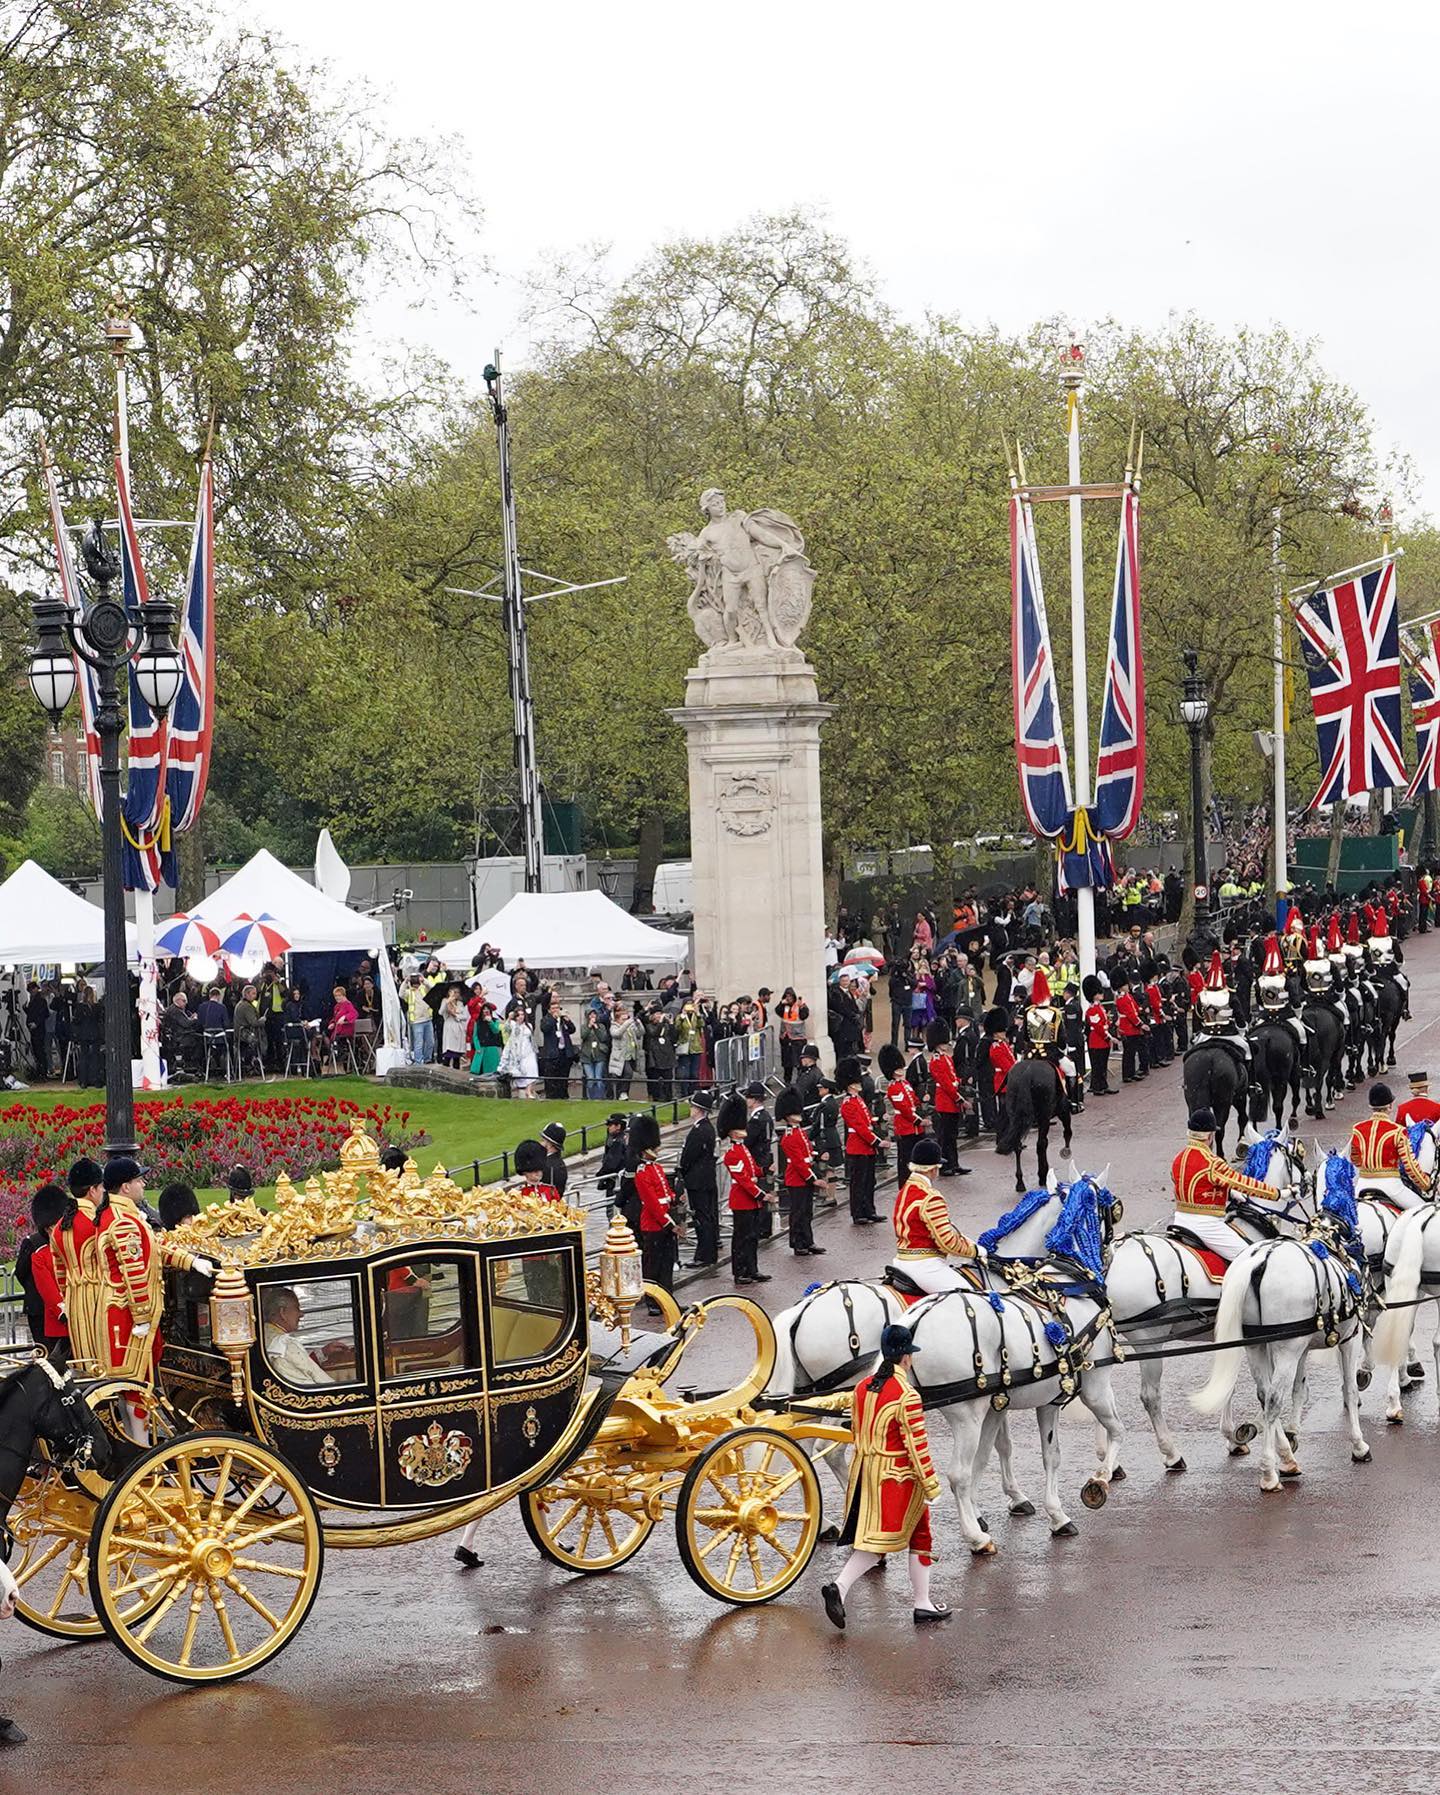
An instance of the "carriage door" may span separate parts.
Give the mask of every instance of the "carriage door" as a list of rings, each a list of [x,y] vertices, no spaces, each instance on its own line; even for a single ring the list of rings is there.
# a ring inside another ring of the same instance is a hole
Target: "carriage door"
[[[490,1332],[489,1379],[491,1487],[497,1489],[523,1476],[560,1440],[575,1413],[589,1364],[579,1283],[583,1267],[579,1240],[569,1235],[551,1245],[540,1245],[521,1251],[495,1250],[483,1266],[486,1322]]]
[[[488,1489],[488,1457],[484,1421],[484,1367],[475,1289],[476,1259],[474,1253],[401,1253],[372,1267],[378,1365],[382,1471],[385,1507],[417,1508],[450,1504]]]

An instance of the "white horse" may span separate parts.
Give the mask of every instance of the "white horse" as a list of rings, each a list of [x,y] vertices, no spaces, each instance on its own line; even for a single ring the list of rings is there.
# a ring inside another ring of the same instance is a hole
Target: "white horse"
[[[880,1332],[886,1320],[901,1320],[914,1331],[917,1349],[913,1379],[949,1423],[953,1446],[947,1475],[968,1546],[976,1555],[997,1550],[974,1500],[975,1483],[994,1449],[1012,1514],[1035,1512],[1013,1477],[1007,1419],[1009,1408],[1036,1410],[1045,1480],[1043,1505],[1055,1537],[1078,1532],[1059,1498],[1058,1411],[1077,1393],[1099,1425],[1096,1469],[1081,1495],[1089,1507],[1102,1506],[1114,1476],[1123,1432],[1109,1376],[1115,1341],[1096,1297],[1078,1293],[1075,1269],[1061,1267],[1056,1276],[1076,1292],[1054,1299],[1064,1322],[1057,1321],[1050,1308],[1010,1289],[998,1268],[987,1291],[955,1290],[924,1298],[909,1308],[884,1284],[848,1283],[825,1286],[775,1318],[777,1356],[769,1394],[799,1396],[854,1380],[878,1355]]]
[[[1360,1299],[1347,1263],[1320,1240],[1278,1239],[1251,1245],[1231,1262],[1223,1281],[1214,1332],[1217,1360],[1209,1382],[1191,1398],[1200,1413],[1216,1413],[1230,1396],[1239,1373],[1239,1346],[1244,1343],[1261,1407],[1261,1488],[1268,1493],[1281,1487],[1282,1480],[1301,1476],[1295,1453],[1303,1399],[1306,1355],[1316,1346],[1338,1346],[1345,1418],[1350,1434],[1352,1459],[1359,1464],[1372,1456],[1359,1423]]]
[[[1420,1307],[1428,1301],[1440,1301],[1440,1210],[1433,1202],[1407,1211],[1400,1217],[1390,1237],[1384,1291],[1384,1311],[1374,1331],[1370,1349],[1376,1362],[1390,1371],[1393,1384],[1398,1380],[1402,1363],[1413,1371],[1413,1334],[1418,1323]],[[1440,1386],[1440,1311],[1431,1344],[1436,1378]],[[1387,1419],[1402,1420],[1397,1397],[1396,1413],[1387,1412]]]

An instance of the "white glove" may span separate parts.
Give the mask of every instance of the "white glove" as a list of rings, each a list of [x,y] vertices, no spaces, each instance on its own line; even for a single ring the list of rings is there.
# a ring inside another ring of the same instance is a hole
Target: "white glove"
[[[217,1274],[217,1265],[209,1259],[202,1256],[194,1259],[192,1269],[204,1276],[213,1279]]]
[[[132,1334],[132,1338],[144,1338],[151,1332],[150,1324],[140,1324],[133,1329]]]
[[[975,1257],[978,1263],[984,1265],[988,1264],[988,1254],[985,1248],[977,1243],[975,1247]]]

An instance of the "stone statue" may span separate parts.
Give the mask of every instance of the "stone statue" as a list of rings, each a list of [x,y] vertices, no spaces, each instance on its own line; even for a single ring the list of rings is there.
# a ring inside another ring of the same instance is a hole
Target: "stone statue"
[[[749,513],[727,510],[724,494],[715,488],[701,493],[700,508],[707,521],[698,536],[684,531],[667,537],[667,548],[693,581],[686,608],[701,640],[712,653],[751,648],[792,649],[809,618],[815,572],[804,556],[804,537],[791,519],[776,511],[764,509]]]

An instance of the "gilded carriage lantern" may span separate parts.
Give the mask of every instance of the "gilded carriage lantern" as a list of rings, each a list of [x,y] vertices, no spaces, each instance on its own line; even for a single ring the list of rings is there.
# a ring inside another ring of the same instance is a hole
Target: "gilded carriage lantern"
[[[613,1304],[619,1313],[622,1347],[629,1346],[631,1313],[644,1294],[644,1280],[640,1250],[628,1225],[618,1216],[612,1220],[599,1258],[601,1295]]]
[[[253,1301],[243,1273],[235,1264],[227,1262],[222,1264],[217,1274],[210,1300],[211,1335],[214,1346],[224,1354],[230,1364],[233,1398],[238,1403],[243,1401],[245,1392],[244,1372],[249,1353],[256,1341],[255,1315]]]

